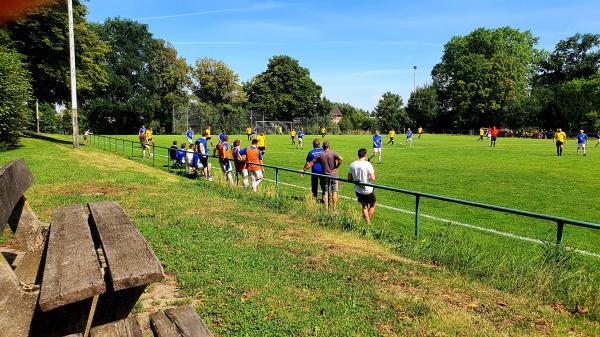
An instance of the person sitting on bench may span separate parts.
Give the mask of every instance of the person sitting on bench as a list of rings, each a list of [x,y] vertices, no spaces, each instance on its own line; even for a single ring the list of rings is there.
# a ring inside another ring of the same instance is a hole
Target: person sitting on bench
[[[174,140],[171,147],[169,149],[169,157],[174,163],[173,162],[173,167],[178,167],[179,165],[177,158],[177,151],[178,149],[176,140]]]
[[[182,143],[180,148],[176,153],[176,159],[177,163],[183,167],[185,167],[186,159],[186,143]]]

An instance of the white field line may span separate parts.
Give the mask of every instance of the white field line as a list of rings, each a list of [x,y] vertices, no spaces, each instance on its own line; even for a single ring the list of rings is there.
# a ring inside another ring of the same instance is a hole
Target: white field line
[[[517,235],[512,233],[499,231],[498,230],[482,227],[442,218],[422,213],[420,213],[420,216],[435,221],[442,222],[472,229],[488,233],[502,236],[527,242],[536,243],[534,244],[542,245],[546,243],[546,241]],[[566,250],[573,251],[580,254],[597,258],[600,258],[600,254],[568,246],[564,246]],[[407,210],[378,203],[377,206],[383,208],[388,209],[402,213],[414,215],[414,211]],[[282,182],[278,182],[280,184],[306,190],[310,190],[310,188],[293,184]],[[347,196],[339,195],[340,198],[351,200],[355,199]],[[264,179],[267,181],[275,183],[275,181],[271,179]]]

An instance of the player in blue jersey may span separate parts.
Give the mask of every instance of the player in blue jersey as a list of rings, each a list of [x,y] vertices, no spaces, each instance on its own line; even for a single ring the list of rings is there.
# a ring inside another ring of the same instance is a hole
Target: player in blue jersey
[[[209,155],[207,139],[206,138],[208,134],[205,130],[202,135],[202,136],[197,139],[195,143],[196,145],[196,151],[198,152],[200,164],[202,167],[202,172],[206,179],[209,180],[211,179],[210,174],[210,168],[208,162],[208,155]]]
[[[306,159],[306,164],[312,163],[317,156],[324,151],[321,147],[320,140],[315,138],[313,141],[313,149],[308,152]],[[311,189],[313,197],[316,199],[318,198],[319,177],[315,176],[311,176]],[[320,163],[316,162],[312,167],[312,173],[323,174],[323,171]]]
[[[142,151],[144,151],[146,143],[145,139],[144,140],[141,138],[145,138],[147,130],[144,124],[142,124],[142,125],[138,131],[138,137],[140,145],[141,145]]]
[[[382,137],[379,130],[376,130],[374,135],[372,139],[373,147],[373,154],[371,158],[375,156],[376,154],[378,157],[378,163],[381,163],[382,141]]]
[[[301,130],[297,132],[297,136],[298,140],[297,149],[303,149],[303,137],[305,134],[304,130],[302,127]]]
[[[255,128],[253,129],[252,130],[251,135],[251,139],[252,139],[256,138],[257,134],[257,129]]]
[[[412,140],[413,142],[412,136],[413,138],[413,133],[409,127],[406,132],[406,145],[410,147],[412,147]]]
[[[598,140],[596,145],[594,146],[597,147],[600,143],[600,129],[597,133],[597,138]]]
[[[193,132],[191,127],[190,126],[186,132],[186,137],[188,141],[189,144],[192,144],[193,142]]]
[[[222,129],[222,130],[218,137],[220,142],[223,142],[224,139],[227,134],[225,130],[226,129]]]
[[[586,146],[588,138],[588,137],[584,132],[584,130],[580,130],[579,135],[578,133],[576,137],[577,141],[577,154],[578,156],[580,152],[580,148],[582,150],[583,156],[586,156]]]

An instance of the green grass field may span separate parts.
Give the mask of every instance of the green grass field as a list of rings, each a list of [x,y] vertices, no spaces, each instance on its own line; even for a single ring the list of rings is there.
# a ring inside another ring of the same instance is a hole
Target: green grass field
[[[424,219],[422,240],[412,239],[411,217],[380,208],[374,228],[366,228],[361,222],[355,202],[344,201],[339,212],[333,215],[320,210],[320,206],[303,197],[305,190],[288,188],[283,191],[295,197],[275,196],[272,184],[265,184],[261,195],[226,186],[218,178],[212,182],[189,180],[131,160],[91,147],[73,151],[64,137],[43,139],[24,138],[19,149],[0,153],[0,164],[21,157],[25,158],[37,181],[26,194],[33,209],[45,222],[50,219],[51,209],[75,203],[103,200],[118,200],[149,241],[168,272],[174,275],[182,294],[192,297],[198,311],[215,334],[237,336],[417,336],[506,336],[565,335],[596,336],[599,329],[598,279],[589,278],[588,271],[597,269],[597,260],[567,253],[557,263],[544,247]],[[413,149],[384,149],[385,163],[375,167],[382,183],[481,201],[519,205],[515,198],[480,200],[473,196],[437,192],[459,182],[463,191],[472,192],[459,170],[440,173],[439,186],[425,183],[427,179],[419,177],[421,171],[410,167],[411,160],[423,165],[423,174],[433,178],[440,167],[423,163],[441,153],[458,158],[460,150],[470,151],[467,138],[439,137],[431,138],[456,148],[427,149],[425,140]],[[289,150],[284,138],[270,137],[266,162],[301,167],[305,151]],[[500,219],[504,216],[486,216],[450,208],[443,204],[427,203],[423,212],[481,225],[476,219]],[[363,137],[331,137],[334,148],[339,140],[349,143],[341,153],[349,160]],[[412,201],[381,194],[381,203],[410,208]],[[483,147],[471,154],[486,158],[501,158],[502,140],[496,151]],[[308,180],[292,174],[281,177],[287,182],[307,186]],[[571,244],[588,242],[583,235],[578,242],[569,227],[567,241]],[[518,230],[516,223],[501,221],[498,228]],[[486,181],[484,166],[477,183]],[[173,137],[158,137],[160,143],[168,143]],[[395,157],[400,171],[387,161]],[[351,187],[345,186],[341,192],[351,196]],[[157,155],[155,165],[164,165]],[[532,236],[546,233],[531,230]]]
[[[383,159],[381,164],[374,163],[378,184],[484,203],[598,223],[600,219],[600,194],[594,190],[599,185],[600,147],[594,148],[594,143],[590,144],[587,157],[576,156],[576,147],[573,141],[567,143],[564,155],[557,158],[552,140],[500,138],[496,147],[491,149],[488,142],[477,142],[475,136],[424,135],[422,139],[414,139],[413,148],[406,148],[402,136],[397,138],[396,145],[383,147]],[[423,200],[421,208],[423,214],[546,241],[556,240],[556,223],[430,200]],[[265,163],[290,168],[301,169],[314,136],[306,136],[305,150],[298,150],[290,144],[289,136],[272,136],[268,137]],[[373,226],[392,233],[409,235],[413,232],[414,215],[379,207]],[[370,136],[327,135],[333,149],[342,155],[345,161],[340,170],[340,176],[345,177],[350,162],[356,158],[356,152],[359,147],[371,148]],[[600,231],[566,225],[564,242],[572,247],[600,254]],[[377,194],[379,204],[414,212],[414,197],[380,190]],[[280,172],[280,181],[303,187],[310,187],[310,179],[293,173]],[[445,226],[444,222],[424,218],[422,228],[424,234],[431,230],[436,231]],[[168,147],[173,140],[186,141],[183,136],[156,136],[156,145]],[[304,195],[308,191],[295,187],[284,185],[282,190],[288,194]],[[340,194],[354,199],[353,187],[346,184],[342,188]],[[164,164],[166,151],[157,150],[156,164]],[[266,169],[266,176],[274,180],[274,170]],[[137,136],[114,136],[118,138],[135,140]],[[126,155],[131,155],[130,145],[126,144]],[[139,148],[135,146],[135,155],[139,157]],[[341,199],[343,204],[355,202]],[[244,140],[245,136],[230,136]]]

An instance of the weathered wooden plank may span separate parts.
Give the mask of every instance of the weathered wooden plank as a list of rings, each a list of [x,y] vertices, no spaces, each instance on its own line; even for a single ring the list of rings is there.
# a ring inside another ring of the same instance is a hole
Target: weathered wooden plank
[[[0,256],[0,336],[25,337],[29,336],[31,323],[39,294],[38,288],[22,288],[18,280],[11,267],[1,253]]]
[[[2,233],[3,225],[7,223],[10,216],[15,206],[19,201],[27,189],[34,183],[34,179],[23,159],[19,159],[0,167],[0,234]]]
[[[182,337],[177,330],[177,328],[165,314],[163,311],[158,311],[149,315],[151,327],[156,337]]]
[[[54,210],[52,215],[46,259],[39,303],[41,310],[45,312],[64,305],[93,297],[106,291],[106,287],[88,223],[88,218],[82,205],[74,205]]]
[[[73,333],[75,334],[70,334],[63,337],[81,337],[84,335],[81,333]]]
[[[143,337],[143,335],[140,327],[137,318],[133,317],[129,317],[115,322],[113,322],[95,327],[91,329],[90,334],[91,337]]]
[[[179,332],[185,337],[214,337],[214,336],[205,325],[193,307],[189,304],[172,309],[165,310],[165,313],[170,320],[176,325]]]
[[[112,284],[112,288],[116,291],[160,281],[165,278],[162,266],[146,240],[133,224],[120,205],[114,202],[95,202],[88,205],[91,213],[93,226],[101,241],[102,247],[105,255]]]

